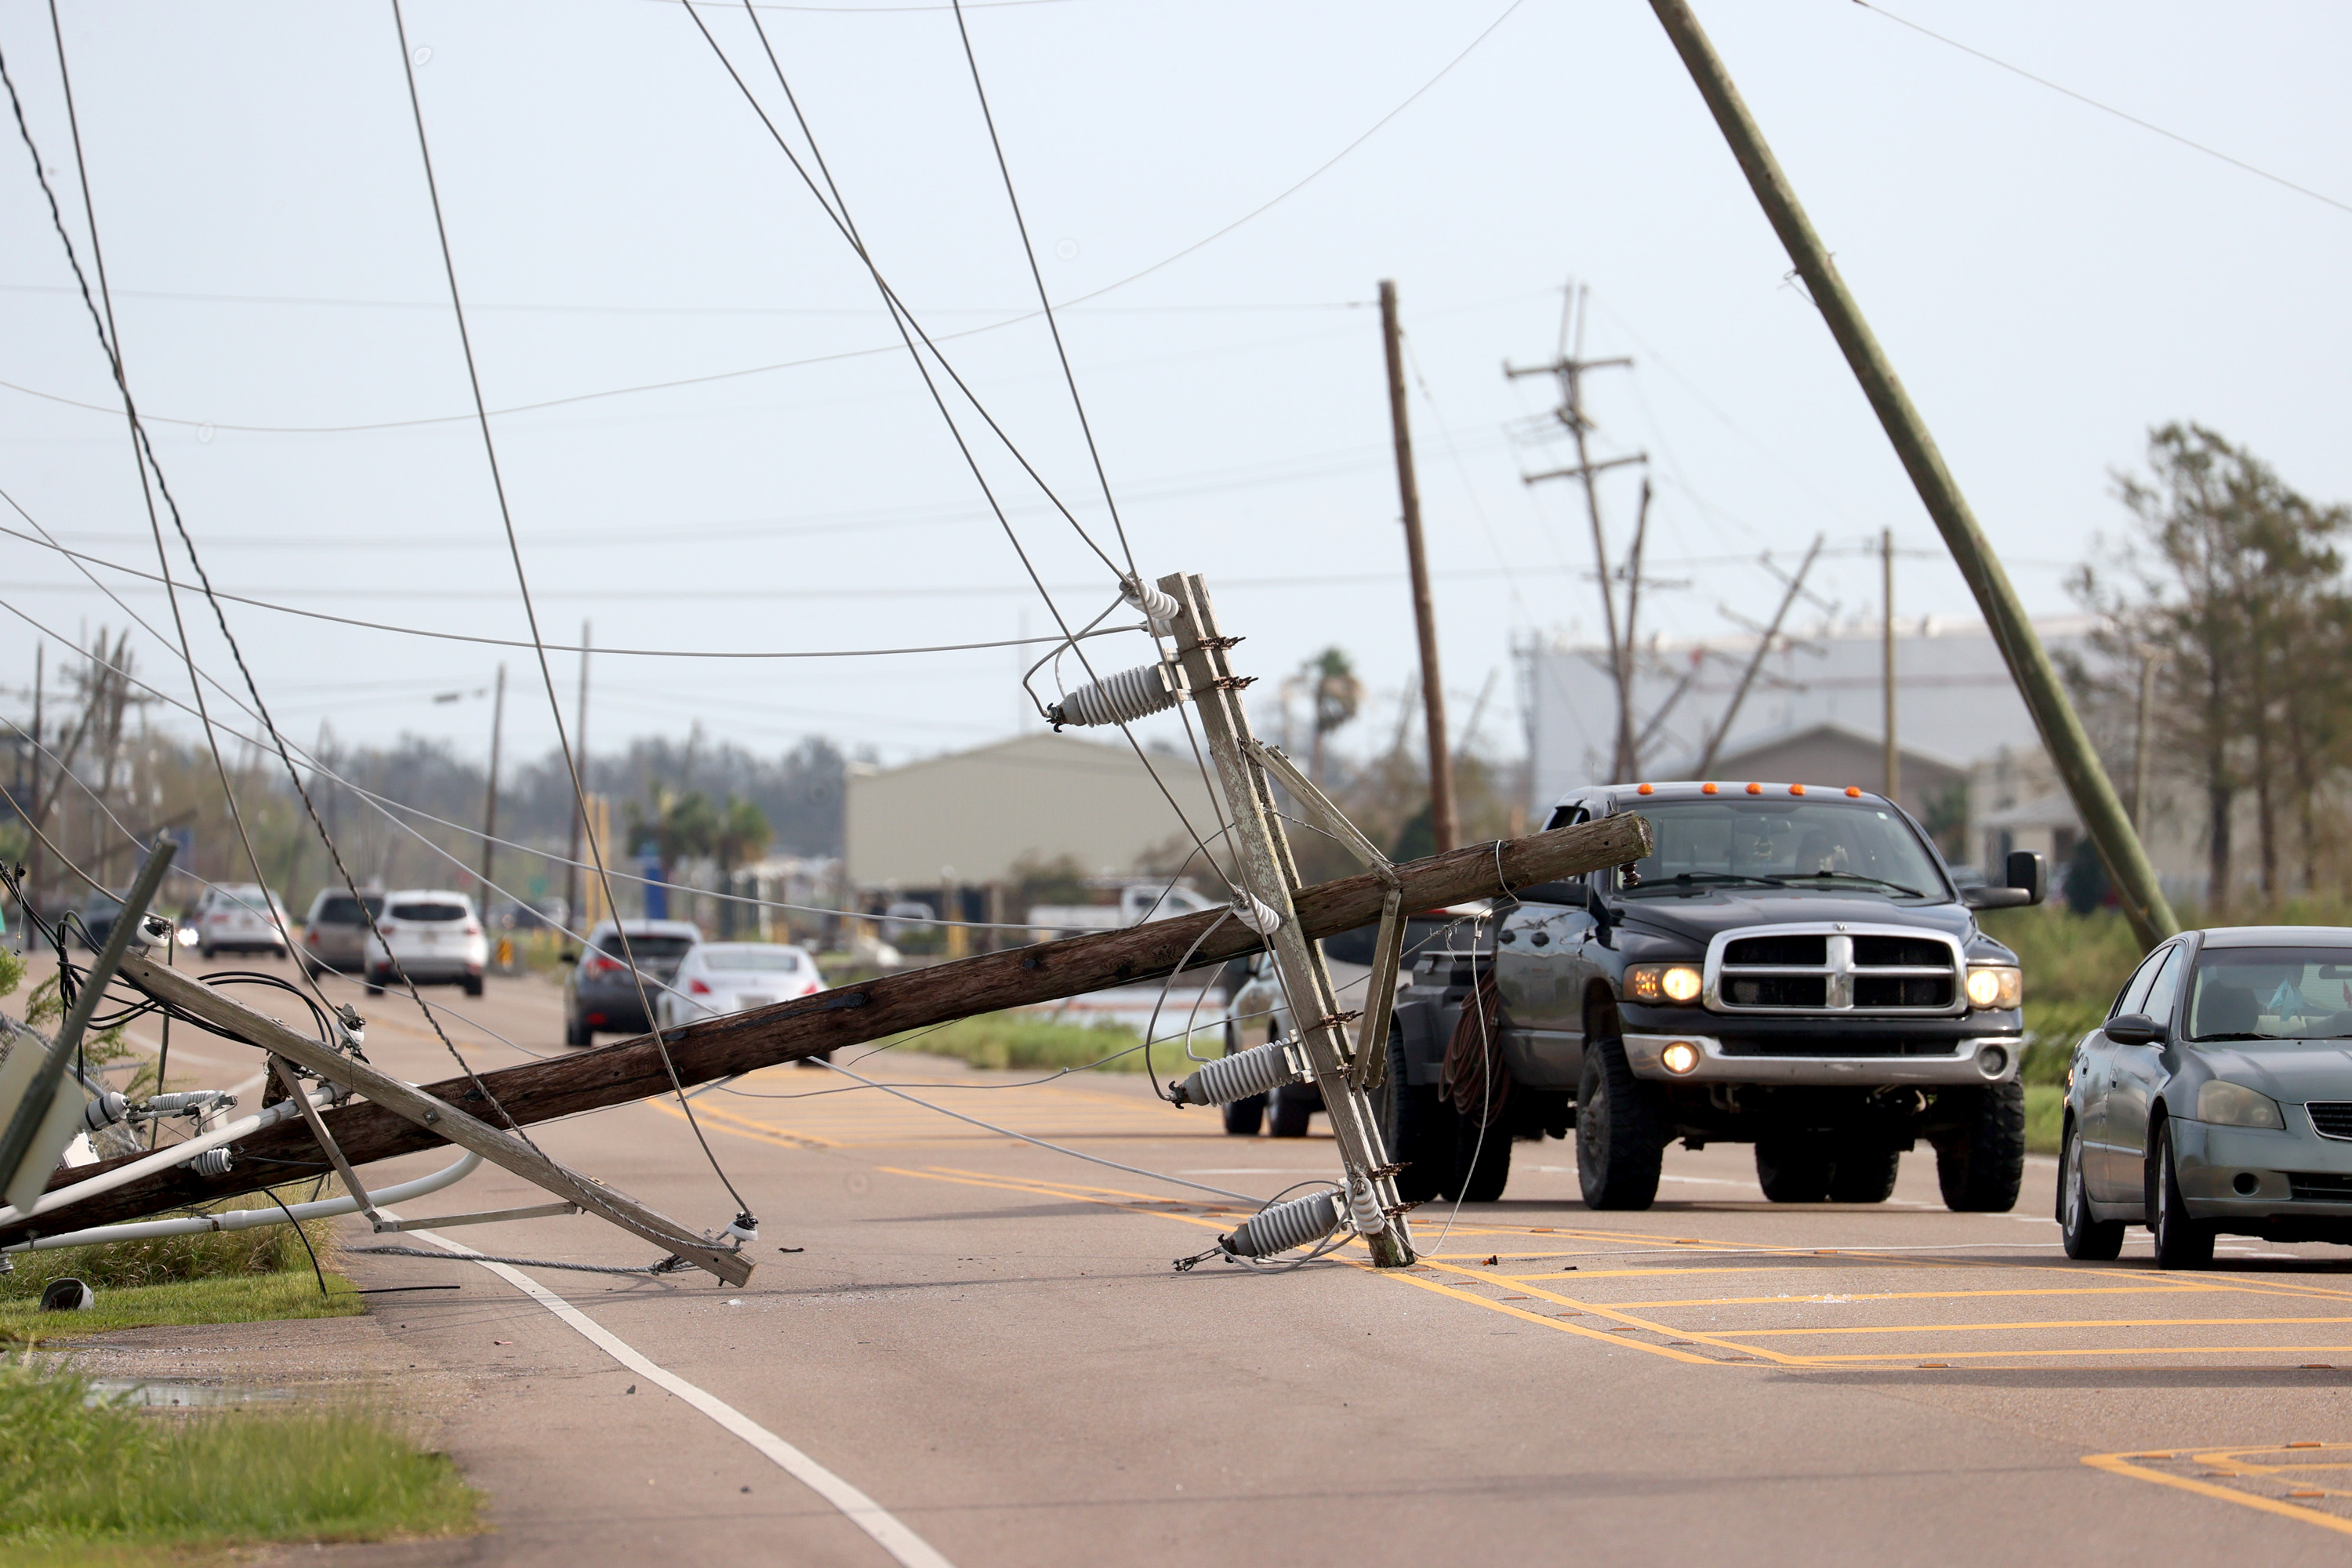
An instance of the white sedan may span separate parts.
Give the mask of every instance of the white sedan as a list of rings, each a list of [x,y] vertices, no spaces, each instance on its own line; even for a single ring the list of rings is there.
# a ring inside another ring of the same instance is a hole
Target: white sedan
[[[823,991],[827,987],[807,951],[795,945],[744,942],[708,942],[691,948],[656,1001],[656,1015],[664,1029],[677,1028],[696,1021],[742,1012]]]

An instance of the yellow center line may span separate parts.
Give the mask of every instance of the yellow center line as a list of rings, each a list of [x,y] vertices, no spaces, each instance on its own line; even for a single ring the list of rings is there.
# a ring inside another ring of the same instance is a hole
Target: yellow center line
[[[1837,1327],[1795,1327],[1726,1330],[1722,1332],[1742,1336],[1790,1336],[2110,1328],[2155,1330],[2210,1326],[2326,1325],[2352,1323],[2352,1318],[2336,1317],[2272,1318],[2147,1319],[2034,1321],[2001,1322],[1902,1324]]]
[[[1910,1292],[1861,1292],[1839,1294],[1705,1299],[1625,1300],[1613,1303],[1623,1308],[1653,1308],[1759,1305],[1795,1306],[1886,1300],[2094,1295],[2198,1294],[2213,1292],[2217,1288],[2199,1284],[2172,1287],[2151,1287],[2144,1289],[2122,1287],[2098,1287]],[[1597,1272],[1588,1278],[1607,1277]]]
[[[1571,1298],[1529,1284],[1523,1286],[1531,1296],[1624,1324],[1743,1354],[1758,1355],[1784,1364],[1801,1365],[1805,1358],[1792,1356],[1765,1348],[1739,1343],[1697,1331],[1680,1330],[1625,1313],[1610,1305]],[[1432,1262],[1432,1268],[1481,1281],[1486,1277],[1449,1264]],[[1616,1336],[1606,1334],[1605,1331],[1586,1331],[1616,1341]],[[1712,1358],[1694,1357],[1686,1358],[1712,1362]],[[1643,1345],[1644,1349],[1659,1348]]]
[[[2005,1357],[2032,1358],[2106,1355],[2123,1356],[2177,1355],[2302,1355],[2326,1353],[2352,1356],[2352,1346],[2271,1344],[2248,1346],[2220,1345],[2099,1347],[1955,1351],[1943,1349],[1855,1353],[1819,1354],[1801,1359],[1805,1365],[1907,1360],[1921,1356],[1952,1359],[1998,1360]]]
[[[1710,1357],[1690,1353],[1674,1347],[1650,1344],[1581,1325],[1565,1323],[1508,1302],[1494,1300],[1448,1285],[1412,1270],[1372,1269],[1370,1265],[1353,1258],[1344,1259],[1352,1266],[1385,1278],[1565,1333],[1683,1363],[1712,1366],[1721,1364]],[[1546,1296],[1547,1300],[1565,1302],[1564,1299]]]
[[[2185,1449],[2157,1452],[2117,1453],[2084,1456],[2080,1462],[2095,1468],[2255,1509],[2347,1535],[2352,1535],[2352,1521],[2321,1510],[2196,1479],[2172,1475],[2130,1462],[2137,1458],[2172,1458]]]

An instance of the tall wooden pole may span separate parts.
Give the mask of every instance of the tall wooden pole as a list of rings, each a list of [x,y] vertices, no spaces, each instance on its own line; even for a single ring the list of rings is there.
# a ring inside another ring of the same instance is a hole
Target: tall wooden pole
[[[497,813],[507,668],[502,661],[498,669],[484,818],[485,823],[480,871],[482,924],[489,926],[497,826]]]
[[[1897,725],[1897,680],[1895,615],[1895,551],[1892,529],[1882,531],[1883,597],[1884,794],[1890,802],[1898,800],[1901,778]]]
[[[2079,816],[2109,872],[2137,938],[2150,947],[2179,929],[2153,866],[2030,620],[1927,427],[1898,379],[1686,0],[1652,0],[1653,5],[1857,379],[1975,596]]]
[[[573,737],[573,752],[581,775],[575,782],[574,800],[565,869],[566,921],[585,939],[589,933],[590,927],[582,919],[580,867],[586,811],[584,804],[587,778],[586,727],[589,663],[592,623],[583,620],[577,708]]]
[[[1443,687],[1415,470],[1412,451],[1396,290],[1392,279],[1379,283],[1391,420],[1421,668],[1421,680],[1425,711],[1434,850],[1444,852],[1460,842]]]

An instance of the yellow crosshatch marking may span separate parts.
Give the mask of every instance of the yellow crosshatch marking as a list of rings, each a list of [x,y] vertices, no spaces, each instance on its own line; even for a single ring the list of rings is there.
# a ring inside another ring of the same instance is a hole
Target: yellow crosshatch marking
[[[2318,1443],[2290,1448],[2272,1444],[2236,1447],[2162,1449],[2083,1456],[2082,1464],[2105,1471],[2251,1508],[2343,1534],[2352,1535],[2352,1519],[2273,1493],[2320,1491],[2322,1501],[2352,1497],[2351,1493],[2316,1484],[2307,1471],[2352,1469],[2352,1444]],[[2193,1467],[2200,1474],[2179,1473],[2162,1466]],[[2283,1456],[2272,1463],[2250,1458],[2253,1455]]]

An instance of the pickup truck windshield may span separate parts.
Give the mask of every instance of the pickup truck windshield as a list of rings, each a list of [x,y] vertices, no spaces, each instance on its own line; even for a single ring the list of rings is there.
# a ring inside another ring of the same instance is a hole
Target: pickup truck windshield
[[[2199,956],[2192,984],[2189,1037],[2193,1041],[2257,1040],[2270,1038],[2334,1039],[2352,1036],[2352,952],[2314,948],[2209,948]]]
[[[1892,898],[1947,899],[1947,885],[1928,849],[1903,818],[1881,805],[1823,801],[1735,798],[1642,802],[1634,809],[1653,825],[1654,852],[1636,863],[1642,885],[1627,893],[1674,892],[1680,886],[1755,886],[1877,893]]]

